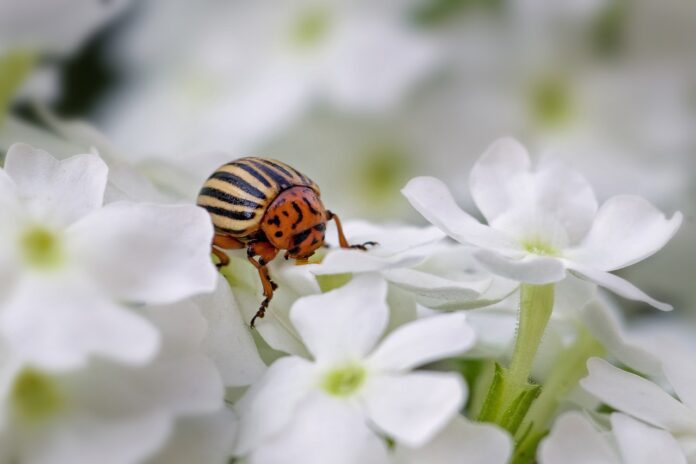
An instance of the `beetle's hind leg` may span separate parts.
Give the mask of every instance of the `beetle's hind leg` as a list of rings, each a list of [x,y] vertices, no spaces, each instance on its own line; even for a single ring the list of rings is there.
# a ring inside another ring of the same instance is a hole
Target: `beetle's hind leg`
[[[247,259],[257,268],[263,287],[263,294],[265,298],[250,323],[251,328],[255,328],[255,322],[257,318],[263,318],[270,302],[273,298],[274,292],[278,287],[276,283],[271,280],[267,267],[267,263],[275,257],[278,251],[277,249],[267,242],[260,241],[251,243],[247,249]],[[254,257],[259,256],[258,260]]]
[[[241,249],[245,247],[245,244],[236,238],[221,234],[216,233],[214,236],[211,251],[219,260],[215,265],[219,269],[228,265],[230,260],[226,253],[221,250],[230,249]]]
[[[369,241],[359,244],[350,245],[345,236],[340,219],[336,214],[329,210],[327,210],[327,220],[332,220],[335,222],[338,234],[339,242],[341,248],[358,249],[366,251],[368,246],[374,246],[379,244],[374,241]]]

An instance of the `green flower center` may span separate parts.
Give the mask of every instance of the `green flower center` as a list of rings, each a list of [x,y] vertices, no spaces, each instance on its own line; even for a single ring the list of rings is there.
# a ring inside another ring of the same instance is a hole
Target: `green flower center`
[[[557,127],[566,123],[571,119],[573,106],[570,91],[567,85],[562,79],[554,78],[547,78],[537,83],[532,89],[531,102],[531,110],[534,118],[544,127]]]
[[[541,240],[537,239],[522,241],[522,245],[525,250],[530,253],[543,256],[558,256],[559,251],[549,244]]]
[[[62,253],[60,247],[59,238],[52,232],[41,227],[35,227],[26,232],[21,239],[21,246],[26,262],[33,266],[41,268],[46,268],[55,267],[61,260]]]
[[[322,385],[323,389],[331,395],[335,396],[344,397],[352,395],[361,387],[365,380],[366,376],[366,371],[361,365],[351,364],[329,371],[323,379]]]
[[[316,45],[326,37],[330,28],[330,19],[328,13],[323,9],[317,8],[308,11],[301,15],[298,19],[292,30],[292,42],[304,48],[308,48]]]
[[[62,409],[65,403],[64,398],[59,388],[54,379],[47,375],[39,371],[30,368],[26,368],[20,372],[15,380],[10,392],[10,403],[18,417],[26,421],[35,422],[43,420],[53,416]]]

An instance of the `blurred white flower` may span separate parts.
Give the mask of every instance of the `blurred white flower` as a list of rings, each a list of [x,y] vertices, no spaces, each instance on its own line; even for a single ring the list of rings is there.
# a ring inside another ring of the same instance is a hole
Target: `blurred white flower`
[[[107,167],[96,154],[78,155],[60,162],[47,153],[19,143],[10,148],[0,175],[0,230],[4,239],[0,247],[0,332],[16,355],[40,368],[73,368],[84,364],[90,355],[100,355],[124,362],[142,363],[151,359],[157,350],[158,335],[154,327],[127,304],[161,304],[173,302],[195,294],[214,290],[215,270],[210,261],[209,250],[213,228],[206,212],[192,205],[161,205],[118,202],[101,207],[107,178]]]
[[[217,413],[224,408],[222,382],[214,364],[202,352],[201,345],[206,329],[205,321],[190,303],[184,303],[148,308],[142,313],[162,336],[162,345],[157,357],[145,366],[129,366],[104,360],[92,360],[80,370],[51,372],[24,364],[9,353],[2,363],[0,386],[0,435],[7,440],[2,450],[10,461],[32,464],[61,464],[95,462],[114,464],[138,463],[161,448],[172,432],[177,418]],[[227,417],[221,427],[233,431],[234,417]],[[234,437],[229,435],[227,443],[233,443]]]
[[[474,201],[487,220],[488,225],[482,224],[459,208],[445,185],[437,179],[424,177],[413,179],[403,190],[404,195],[423,216],[458,241],[477,246],[476,257],[482,264],[496,274],[525,283],[544,284],[564,280],[567,271],[594,282],[626,298],[645,302],[663,310],[668,310],[672,307],[653,299],[627,281],[609,272],[640,262],[661,249],[675,234],[682,222],[682,215],[678,212],[669,220],[647,201],[639,197],[626,195],[613,197],[599,208],[591,187],[581,175],[559,164],[549,162],[532,171],[528,152],[514,139],[502,139],[492,145],[476,164],[471,172],[470,187]]]
[[[620,413],[613,413],[610,419],[612,428],[611,435],[603,431],[581,412],[568,412],[558,418],[548,437],[541,443],[538,453],[539,464],[650,464],[660,462],[675,464],[686,464],[687,460],[674,437],[666,432]]]
[[[124,10],[131,0],[53,0],[49,2],[41,0],[1,0],[0,5],[0,54],[9,49],[16,49],[31,52],[67,53],[77,48],[84,39],[102,25]]]
[[[619,412],[626,414],[664,432],[659,435],[663,437],[665,449],[677,447],[669,444],[675,439],[689,460],[696,459],[696,380],[693,356],[685,357],[676,353],[671,360],[663,361],[663,371],[675,393],[676,398],[659,386],[651,381],[613,366],[602,359],[594,358],[588,361],[589,376],[581,381],[581,386],[597,398]],[[641,439],[639,435],[630,442],[635,446],[640,446]],[[679,460],[668,460],[667,462],[679,462]]]
[[[411,449],[402,445],[396,446],[394,464],[456,464],[464,462],[468,464],[506,464],[512,453],[512,440],[508,433],[494,425],[469,422],[461,416],[457,416],[436,436],[427,444],[421,448]]]
[[[248,152],[294,120],[317,102],[327,103],[341,110],[373,113],[396,107],[413,86],[432,70],[438,60],[435,45],[410,23],[408,15],[412,3],[389,0],[372,1],[334,0],[294,0],[280,5],[261,2],[197,2],[195,6],[187,2],[149,1],[124,38],[118,53],[137,79],[126,85],[105,102],[99,117],[110,136],[130,150],[149,153],[185,153],[224,149],[239,153]]]
[[[334,291],[301,299],[292,307],[291,318],[314,360],[288,356],[275,362],[260,381],[252,387],[236,406],[241,420],[237,454],[248,457],[250,463],[292,463],[296,462],[321,463],[387,462],[387,447],[380,433],[410,447],[420,447],[427,443],[456,415],[464,400],[465,388],[460,376],[452,373],[410,372],[412,368],[465,351],[475,340],[462,312],[434,317],[400,327],[375,346],[387,324],[386,283],[374,275],[357,276],[348,284]]]

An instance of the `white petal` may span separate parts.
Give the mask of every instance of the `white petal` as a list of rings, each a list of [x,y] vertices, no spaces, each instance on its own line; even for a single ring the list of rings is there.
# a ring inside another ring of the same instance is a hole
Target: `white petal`
[[[370,357],[369,362],[375,369],[394,371],[400,371],[410,369],[436,360],[461,354],[472,346],[475,341],[475,333],[467,323],[465,313],[454,313],[434,316],[418,320],[400,327],[388,335]]]
[[[84,216],[102,205],[107,179],[108,169],[106,165],[97,155],[91,154],[77,155],[62,161],[59,161],[43,150],[38,150],[24,144],[14,144],[8,151],[5,163],[5,169],[15,182],[19,196],[30,215],[45,224],[56,226],[65,226]]]
[[[613,413],[611,417],[612,430],[617,440],[624,462],[632,464],[653,464],[659,462],[674,464],[686,464],[687,462],[683,452],[676,439],[666,431],[654,428],[623,414]]]
[[[385,442],[369,428],[360,410],[349,402],[338,401],[325,395],[315,393],[302,402],[293,418],[292,423],[276,438],[265,441],[248,459],[249,464],[357,464],[387,464],[389,461]]]
[[[682,402],[687,405],[693,410],[696,410],[696,368],[692,351],[679,352],[671,351],[667,357],[663,361],[662,368],[670,384]]]
[[[422,447],[415,449],[410,449],[403,446],[398,446],[395,453],[397,464],[460,464],[464,456],[466,464],[503,464],[507,463],[512,451],[512,439],[504,430],[494,425],[470,422],[458,415],[453,421],[432,440]]]
[[[104,207],[71,226],[69,238],[74,254],[85,263],[99,282],[114,295],[124,300],[153,304],[161,304],[175,301],[195,294],[214,290],[217,281],[216,272],[210,258],[210,247],[213,231],[209,216],[203,209],[192,205],[159,205],[116,202]]]
[[[491,272],[502,277],[521,282],[539,285],[558,282],[566,278],[566,267],[561,260],[553,257],[539,256],[528,254],[513,258],[502,255],[496,252],[483,249],[474,250],[474,255],[481,265],[488,269]]]
[[[246,321],[242,319],[240,312],[231,290],[224,278],[219,277],[217,289],[212,294],[202,295],[196,299],[201,312],[208,323],[208,332],[204,341],[204,345],[208,354],[217,364],[226,386],[238,386],[249,385],[259,378],[266,368],[260,357]]]
[[[647,201],[637,196],[622,195],[611,198],[601,206],[591,230],[581,244],[567,256],[589,267],[610,271],[623,268],[640,261],[652,255],[662,248],[676,233],[682,222],[682,214],[677,212],[669,221],[664,214]]]
[[[137,463],[159,449],[166,440],[172,426],[170,418],[160,414],[144,414],[125,420],[104,420],[104,418],[82,414],[68,417],[36,439],[24,443],[22,462],[37,464],[67,464],[97,462],[107,464]]]
[[[233,452],[233,446],[238,427],[238,423],[236,417],[232,411],[225,409],[218,412],[203,416],[186,417],[178,420],[167,444],[153,457],[147,460],[147,464],[189,464],[193,463],[210,464],[228,464]]]
[[[461,209],[455,201],[446,185],[438,179],[430,177],[419,177],[413,179],[402,189],[402,193],[416,210],[431,223],[459,242],[466,244],[470,244],[485,248],[511,250],[520,250],[519,246],[512,238],[501,232],[482,224]]]
[[[361,394],[369,417],[375,424],[389,436],[409,447],[420,447],[430,440],[456,415],[463,404],[466,392],[466,388],[460,376],[452,373],[417,372],[403,375],[373,375]]]
[[[538,457],[540,464],[622,464],[620,458],[601,434],[581,412],[568,412],[559,417],[554,424],[549,435],[539,446]]]
[[[598,300],[594,300],[581,309],[581,318],[591,335],[601,343],[608,352],[623,364],[642,373],[658,375],[661,368],[659,360],[647,350],[643,349],[639,343],[632,343],[622,327],[618,317],[613,310]]]
[[[693,430],[696,426],[696,413],[676,400],[655,384],[643,378],[615,367],[605,361],[598,358],[593,358],[588,361],[589,376],[580,381],[581,386],[605,403],[614,408],[656,426],[667,429],[673,432]]]
[[[568,268],[580,277],[593,282],[627,299],[644,302],[662,311],[670,311],[674,308],[670,305],[656,300],[645,293],[626,280],[613,274],[585,266],[575,262],[564,260]]]
[[[295,357],[284,357],[272,364],[261,379],[251,387],[235,406],[240,418],[240,431],[236,448],[238,454],[246,455],[286,428],[298,410],[298,406],[309,394],[315,381],[315,369],[313,365],[305,360]]]
[[[360,359],[370,352],[386,327],[389,311],[386,303],[387,283],[377,274],[365,274],[354,277],[351,282],[340,288],[324,294],[307,296],[298,300],[291,309],[290,317],[308,349],[319,363],[347,361]]]
[[[312,272],[318,275],[349,273],[372,272],[396,268],[410,267],[415,265],[422,261],[425,257],[416,255],[407,255],[403,254],[389,257],[383,257],[370,254],[371,253],[357,250],[348,250],[341,249],[330,252],[320,264],[314,265],[309,265]]]
[[[520,193],[520,187],[527,187],[519,185],[522,178],[529,174],[531,162],[527,150],[516,140],[512,138],[502,138],[493,143],[478,160],[472,169],[469,181],[470,191],[477,206],[489,223],[512,207]]]
[[[26,277],[3,312],[0,320],[3,334],[18,356],[45,369],[64,369],[80,367],[86,363],[90,355],[100,355],[126,363],[141,364],[151,360],[159,347],[159,336],[154,327],[145,319],[127,308],[116,305],[82,282],[34,277]]]

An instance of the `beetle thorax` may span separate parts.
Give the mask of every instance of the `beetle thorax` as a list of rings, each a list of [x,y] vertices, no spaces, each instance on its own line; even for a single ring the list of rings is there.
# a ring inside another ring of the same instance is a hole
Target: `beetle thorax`
[[[279,249],[288,250],[289,257],[296,259],[302,259],[311,256],[324,242],[326,223],[326,211],[317,193],[312,188],[297,186],[286,190],[279,194],[268,207],[264,216],[261,227],[269,242]]]

